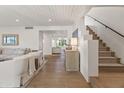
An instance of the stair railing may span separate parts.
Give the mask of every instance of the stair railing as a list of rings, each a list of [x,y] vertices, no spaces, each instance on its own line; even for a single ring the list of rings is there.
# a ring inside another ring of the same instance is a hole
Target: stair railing
[[[102,22],[93,17],[89,15],[85,15],[93,19],[104,26],[112,31],[120,36],[124,38],[124,35],[120,34],[119,32],[108,26]]]

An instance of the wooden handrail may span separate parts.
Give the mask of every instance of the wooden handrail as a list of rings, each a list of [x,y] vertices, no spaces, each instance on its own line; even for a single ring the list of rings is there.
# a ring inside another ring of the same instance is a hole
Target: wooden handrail
[[[108,26],[95,18],[89,15],[86,15],[89,17],[93,19],[104,26],[112,31],[120,36],[124,38],[124,35],[121,34],[117,31]]]

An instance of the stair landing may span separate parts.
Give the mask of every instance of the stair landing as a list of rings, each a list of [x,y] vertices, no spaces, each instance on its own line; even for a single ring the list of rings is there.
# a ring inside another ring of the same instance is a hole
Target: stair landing
[[[91,84],[92,87],[97,88],[124,88],[124,73],[122,72],[116,72],[118,73],[114,72],[113,73],[111,72],[101,72],[100,74],[99,72],[99,77],[98,78],[94,77],[92,77],[90,78]]]

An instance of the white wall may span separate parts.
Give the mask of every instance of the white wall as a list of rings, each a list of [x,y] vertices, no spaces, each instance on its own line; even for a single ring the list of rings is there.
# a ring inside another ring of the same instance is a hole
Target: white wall
[[[67,31],[72,30],[72,26],[35,26],[34,29],[47,31],[51,31],[54,30],[52,31],[59,30],[69,30]]]
[[[50,32],[43,32],[43,55],[51,55],[52,53],[52,36]]]
[[[77,29],[78,27],[79,36],[78,34],[79,38],[78,36],[79,40],[79,47],[78,47],[80,54],[80,71],[86,80],[87,82],[91,82],[89,80],[91,76],[93,77],[97,77],[98,75],[98,41],[96,41],[92,40],[92,36],[88,34],[86,30],[84,17],[83,17],[76,23],[74,28]]]
[[[89,40],[87,41],[88,45],[88,72],[89,80],[90,82],[90,77],[98,77],[98,68],[99,67],[98,63],[99,65],[98,60],[99,60],[98,55],[98,40]]]
[[[0,27],[0,46],[3,47],[12,47],[16,48],[14,47],[23,48],[29,48],[37,50],[42,47],[40,46],[41,42],[39,40],[40,36],[39,38],[39,31],[43,31],[42,30],[46,31],[50,30],[48,31],[63,30],[67,30],[67,33],[71,33],[69,32],[72,31],[72,26],[34,26],[34,29],[28,30],[24,28],[26,27],[17,27],[11,26],[13,27],[6,26],[8,27]],[[2,46],[2,34],[19,34],[19,45],[17,46]],[[67,35],[70,37],[70,34]]]
[[[90,10],[88,14],[89,15],[90,15],[94,17],[102,22],[116,30],[122,34],[124,34],[124,24],[123,26],[124,22],[124,17],[123,19],[124,15],[124,7],[120,6],[122,7],[95,7]]]
[[[124,18],[123,20],[124,12],[124,8],[122,7],[97,7],[99,8],[95,8],[91,9],[91,11],[87,14],[91,16],[92,16],[97,19],[104,23],[105,24],[111,27],[119,32],[119,33],[124,34]],[[113,51],[115,52],[117,57],[121,58],[121,63],[123,63],[124,64],[124,38],[121,37],[115,33],[108,29],[103,26],[97,22],[92,19],[93,18],[86,17],[86,25],[88,25],[92,26],[92,28],[101,38],[102,39],[103,39],[112,50]]]
[[[83,39],[81,41],[80,58],[81,58],[80,63],[80,70],[82,74],[88,83],[89,81],[90,83],[90,77],[98,77],[98,41],[96,40],[92,40],[92,36],[91,36],[87,34],[86,36],[86,33],[83,37]]]
[[[39,40],[39,35],[38,30],[32,29],[34,30],[27,30],[23,27],[0,27],[0,46],[3,47],[12,47],[25,48],[38,49],[39,47],[39,41],[38,38]],[[2,46],[2,34],[18,34],[19,36],[19,45],[17,46]]]
[[[39,49],[42,50],[43,50],[43,32],[39,31]]]

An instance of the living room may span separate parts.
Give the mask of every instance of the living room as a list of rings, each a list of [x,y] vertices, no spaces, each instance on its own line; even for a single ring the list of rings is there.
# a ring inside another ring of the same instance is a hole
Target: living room
[[[123,60],[123,39],[120,37],[123,37],[123,23],[120,18],[120,14],[123,18],[123,6],[115,6],[107,5],[109,6],[95,5],[35,5],[1,5],[0,8],[0,55],[0,75],[1,73],[0,82],[0,87],[8,88],[80,88],[103,87],[123,87],[123,79],[124,75],[123,73],[124,69]],[[118,26],[114,26],[116,22],[118,22]]]

